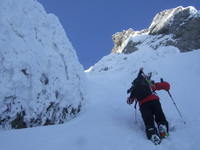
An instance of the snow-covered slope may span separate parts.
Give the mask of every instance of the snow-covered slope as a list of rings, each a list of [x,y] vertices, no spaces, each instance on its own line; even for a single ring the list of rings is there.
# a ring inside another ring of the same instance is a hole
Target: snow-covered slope
[[[200,79],[200,49],[185,53],[180,53],[178,49],[172,46],[159,46],[155,52],[149,45],[141,44],[137,51],[128,55],[121,53],[111,54],[103,58],[85,73],[88,79],[86,88],[88,95],[88,102],[85,108],[78,117],[64,124],[44,127],[31,128],[18,130],[0,130],[1,149],[6,150],[20,149],[21,150],[61,150],[65,149],[74,150],[131,150],[135,149],[140,150],[152,149],[167,150],[199,150],[199,143],[200,119],[198,116],[200,113],[198,96]],[[6,22],[0,22],[0,32],[3,36],[0,38],[1,60],[1,77],[6,80],[1,80],[1,89],[3,89],[0,94],[1,98],[1,116],[6,115],[5,110],[8,111],[11,107],[16,112],[22,108],[31,108],[29,114],[33,112],[37,114],[42,107],[45,110],[49,110],[50,114],[54,116],[51,112],[61,112],[53,106],[46,108],[46,104],[58,96],[62,98],[53,102],[62,102],[57,105],[62,107],[67,105],[69,101],[74,104],[79,104],[84,86],[83,82],[84,75],[81,74],[81,66],[73,59],[77,60],[75,53],[64,33],[59,31],[63,30],[58,23],[53,15],[46,15],[42,7],[36,3],[26,0],[20,0],[15,2],[15,0],[2,0],[3,4],[7,4],[14,7],[18,3],[22,5],[15,8],[17,12],[33,13],[42,13],[41,17],[45,17],[37,20],[36,25],[32,24],[28,31],[18,27],[30,27],[25,24],[30,23],[32,19],[28,22],[18,19],[21,22],[16,22],[12,19],[7,20],[6,18],[16,18],[15,14],[9,15],[9,7],[6,5],[0,5],[0,10],[5,10]],[[131,86],[131,82],[137,75],[140,67],[144,68],[145,73],[152,72],[153,74],[152,79],[158,82],[162,78],[170,83],[171,87],[170,91],[183,117],[180,117],[171,99],[166,91],[158,91],[164,111],[170,126],[170,136],[162,141],[160,145],[156,146],[147,140],[144,130],[144,126],[138,108],[135,112],[133,104],[130,106],[126,104],[126,99],[129,95],[126,94],[127,89]],[[33,9],[25,9],[21,3],[30,3]],[[21,45],[23,47],[14,47],[7,45],[12,41],[16,46]],[[38,96],[37,101],[32,101],[35,97],[34,93],[41,92]],[[13,93],[21,95],[23,99],[18,99],[18,96],[12,97]],[[146,35],[131,39],[136,40],[145,38]],[[55,89],[59,89],[59,94],[54,93]],[[34,29],[34,34],[30,34],[30,30]],[[51,98],[47,101],[43,102],[44,98]],[[11,97],[4,97],[10,92]],[[51,31],[47,37],[46,30]],[[70,74],[63,73],[62,68]],[[48,40],[42,39],[46,35]],[[75,79],[80,78],[80,83]],[[41,10],[35,12],[35,8]],[[27,21],[29,15],[25,15]],[[32,42],[25,44],[27,40]],[[31,97],[27,97],[29,91]],[[75,98],[78,101],[70,101]],[[78,64],[74,66],[71,62]],[[73,96],[70,98],[68,93]],[[36,38],[30,38],[31,35]],[[12,117],[15,114],[10,113]],[[7,52],[4,47],[8,48]],[[67,50],[67,54],[63,51]],[[17,107],[23,105],[25,107]],[[186,125],[182,122],[186,121]],[[59,33],[59,38],[56,34]],[[16,106],[16,109],[11,106]],[[72,64],[69,66],[65,64]],[[68,101],[64,100],[66,97]],[[3,48],[2,44],[5,43]]]
[[[78,60],[74,49],[66,36],[65,32],[57,17],[52,14],[47,14],[41,4],[33,0],[1,0],[0,3],[0,73],[0,125],[1,128],[19,128],[61,123],[65,122],[76,115],[80,111],[82,103],[85,97],[85,75],[83,69]]]
[[[6,150],[18,149],[25,150],[45,149],[52,150],[61,150],[65,149],[76,150],[114,150],[125,150],[139,149],[137,150],[152,149],[167,150],[171,149],[176,150],[199,150],[199,141],[200,119],[198,116],[200,112],[199,107],[200,103],[198,97],[200,78],[199,79],[200,71],[200,50],[198,50],[186,53],[180,53],[175,49],[164,48],[158,51],[155,51],[144,47],[142,51],[138,51],[129,55],[119,54],[107,56],[109,61],[102,63],[105,58],[99,62],[100,66],[108,66],[104,63],[111,64],[113,69],[106,70],[99,73],[91,72],[86,73],[89,80],[88,92],[90,93],[88,103],[84,111],[79,116],[67,123],[60,125],[27,129],[11,131],[0,131],[1,146]],[[126,104],[126,99],[128,96],[125,91],[130,87],[132,81],[137,75],[140,67],[144,67],[144,71],[147,73],[151,71],[153,72],[152,80],[159,81],[161,77],[172,85],[170,91],[182,115],[186,125],[182,121],[174,105],[166,91],[159,91],[157,92],[161,99],[161,103],[167,118],[170,124],[170,136],[166,139],[164,139],[160,145],[156,146],[146,139],[143,123],[138,108],[135,116],[135,112],[133,104],[130,106]],[[127,61],[131,64],[127,67]],[[135,120],[137,117],[137,124],[135,124]],[[114,68],[118,66],[118,69]],[[125,68],[121,70],[120,68]]]

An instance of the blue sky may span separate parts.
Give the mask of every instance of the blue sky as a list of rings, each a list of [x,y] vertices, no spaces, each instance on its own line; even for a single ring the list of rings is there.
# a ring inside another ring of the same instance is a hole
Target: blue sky
[[[59,17],[59,19],[63,26],[65,30],[68,37],[76,51],[80,62],[86,70],[97,62],[104,56],[110,54],[113,47],[112,35],[118,32],[131,28],[135,30],[140,30],[145,29],[149,27],[155,15],[160,12],[164,10],[174,8],[180,6],[186,7],[189,6],[194,6],[198,10],[200,10],[200,0],[37,0],[42,3],[47,13],[52,13]]]

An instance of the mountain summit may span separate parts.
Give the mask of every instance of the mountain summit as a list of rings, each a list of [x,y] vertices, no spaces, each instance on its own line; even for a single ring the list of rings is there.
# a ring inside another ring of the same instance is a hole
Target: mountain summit
[[[192,50],[199,49],[200,47],[200,11],[197,11],[194,7],[190,6],[185,8],[180,6],[176,8],[162,11],[155,16],[149,28],[141,31],[135,31],[132,29],[125,30],[122,32],[115,33],[112,37],[112,38],[114,42],[114,47],[112,51],[114,53],[122,52],[123,53],[128,54],[126,53],[131,53],[139,49],[138,47],[141,45],[147,45],[155,50],[162,46],[172,46],[176,47],[182,52],[190,51]]]

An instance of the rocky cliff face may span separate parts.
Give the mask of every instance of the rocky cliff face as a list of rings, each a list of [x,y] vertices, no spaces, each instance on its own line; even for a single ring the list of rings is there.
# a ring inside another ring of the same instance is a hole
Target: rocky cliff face
[[[156,49],[161,46],[172,46],[176,47],[182,52],[194,50],[200,48],[200,11],[198,11],[193,7],[189,7],[185,8],[181,7],[176,7],[178,8],[163,11],[157,14],[153,20],[152,23],[149,28],[141,31],[135,31],[131,29],[129,29],[125,31],[117,33],[112,36],[114,43],[114,47],[112,51],[114,53],[120,52],[125,53],[131,53],[137,50],[140,45],[144,45],[145,44],[150,46],[151,48]]]
[[[63,123],[77,115],[81,110],[85,97],[85,76],[83,68],[80,64],[74,49],[66,36],[65,32],[57,17],[52,14],[47,14],[41,4],[33,0],[1,0],[0,5],[0,70],[0,127],[5,129],[30,127]]]

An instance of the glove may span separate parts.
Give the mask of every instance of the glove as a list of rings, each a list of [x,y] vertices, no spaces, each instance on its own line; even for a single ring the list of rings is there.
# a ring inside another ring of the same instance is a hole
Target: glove
[[[164,90],[169,91],[170,89],[170,84],[167,82],[161,82]]]
[[[134,101],[135,100],[129,97],[127,99],[127,104],[131,105],[131,103],[132,105]]]

